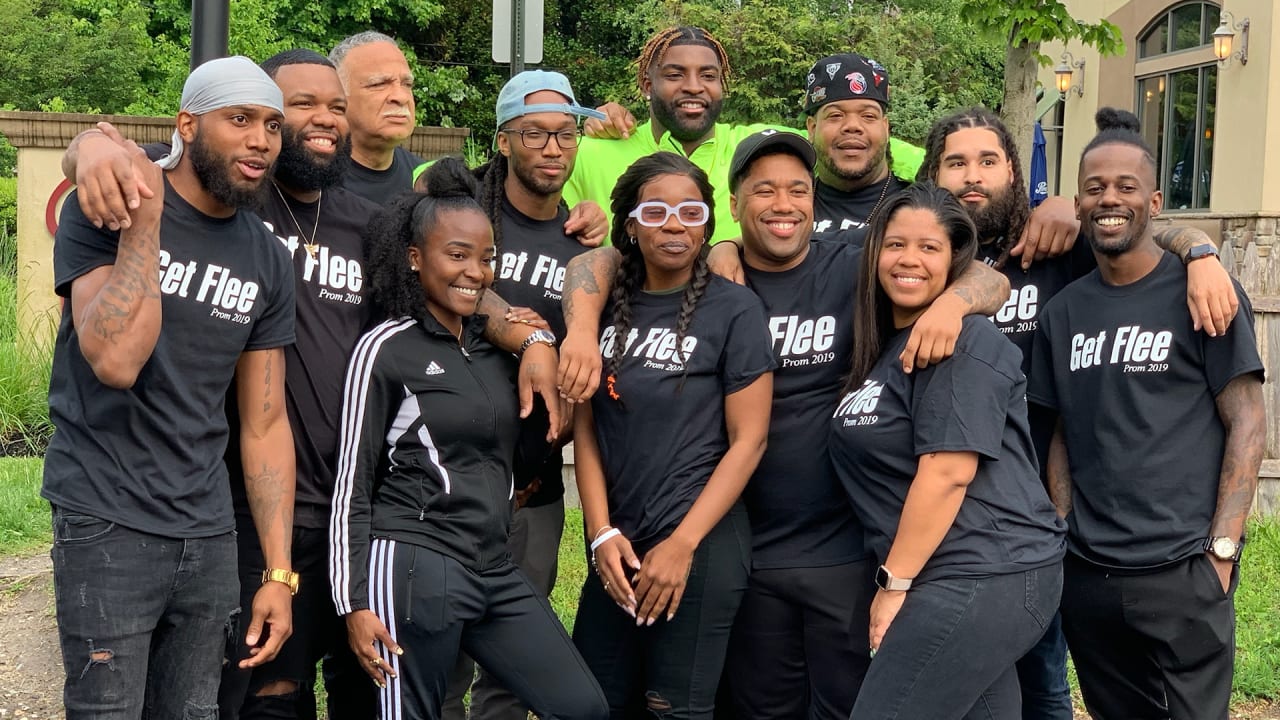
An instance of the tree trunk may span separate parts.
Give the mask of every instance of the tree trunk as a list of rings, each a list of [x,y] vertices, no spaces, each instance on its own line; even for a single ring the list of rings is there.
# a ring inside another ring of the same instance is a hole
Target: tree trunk
[[[1034,115],[1036,106],[1036,85],[1039,66],[1038,59],[1040,42],[1017,45],[1010,43],[1007,49],[1004,77],[1004,94],[1002,108],[1002,118],[1016,144],[1025,172],[1028,168],[1033,138]],[[1054,88],[1047,88],[1045,92],[1055,92]]]

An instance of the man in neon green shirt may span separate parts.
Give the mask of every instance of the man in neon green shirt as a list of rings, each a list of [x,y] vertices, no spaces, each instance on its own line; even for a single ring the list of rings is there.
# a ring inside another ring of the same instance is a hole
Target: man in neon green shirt
[[[715,190],[716,230],[711,243],[740,235],[729,209],[728,167],[739,141],[750,135],[769,128],[787,130],[791,128],[766,124],[731,125],[718,122],[730,65],[722,45],[702,28],[672,27],[658,33],[646,44],[638,63],[637,81],[650,105],[650,119],[626,133],[622,129],[630,126],[630,114],[618,106],[606,106],[613,124],[602,127],[593,123],[586,126],[589,135],[594,129],[603,135],[582,139],[577,165],[564,190],[564,198],[571,203],[590,198],[609,210],[609,198],[618,177],[635,160],[661,150],[683,154],[706,172]],[[924,156],[923,150],[910,144],[890,139],[896,176],[913,178]]]

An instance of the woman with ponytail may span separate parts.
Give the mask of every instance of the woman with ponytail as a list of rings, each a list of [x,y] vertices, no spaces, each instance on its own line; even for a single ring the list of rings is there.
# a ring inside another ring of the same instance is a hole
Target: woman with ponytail
[[[428,169],[428,194],[407,194],[386,205],[367,228],[371,295],[390,318],[369,331],[358,343],[348,372],[332,518],[330,576],[336,608],[346,617],[350,643],[359,661],[381,688],[381,718],[439,718],[449,673],[460,650],[469,653],[541,718],[601,719],[607,714],[603,696],[550,607],[511,562],[505,545],[512,511],[512,459],[520,427],[513,356],[485,342],[479,296],[493,282],[493,228],[475,200],[476,181],[459,161],[446,158]]]
[[[612,194],[612,242],[622,254],[600,336],[604,380],[600,391],[575,416],[575,466],[595,575],[586,580],[575,623],[574,640],[604,689],[612,717],[711,718],[729,633],[748,577],[750,551],[749,524],[738,498],[764,451],[771,402],[774,359],[762,305],[751,291],[710,274],[706,261],[706,241],[714,231],[712,189],[703,172],[679,154],[659,153],[635,161],[622,176]]]

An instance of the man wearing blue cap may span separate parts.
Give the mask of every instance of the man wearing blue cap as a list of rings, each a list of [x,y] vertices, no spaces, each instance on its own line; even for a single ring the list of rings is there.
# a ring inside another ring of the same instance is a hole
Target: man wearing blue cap
[[[513,316],[525,316],[528,308],[546,321],[534,332],[541,340],[555,345],[565,332],[560,302],[568,260],[589,249],[564,229],[569,213],[562,200],[562,188],[574,169],[578,149],[580,116],[602,118],[604,114],[578,105],[568,79],[561,73],[530,69],[515,76],[501,89],[496,106],[497,130],[493,141],[497,152],[491,162],[477,170],[482,186],[481,204],[493,223],[498,264],[494,288],[515,307]],[[556,579],[558,551],[564,523],[561,445],[545,442],[549,418],[541,405],[524,423],[514,469],[518,508],[514,515],[508,544],[513,562],[523,570],[539,593],[549,597]],[[525,720],[529,711],[482,669],[471,690],[470,717],[474,720]],[[451,686],[445,709],[447,718],[463,718],[461,699],[471,681],[473,663],[464,655]]]
[[[283,346],[294,342],[294,290],[287,253],[254,216],[239,209],[256,201],[279,152],[283,101],[277,84],[246,58],[225,58],[198,67],[186,81],[171,153],[156,166],[136,154],[131,161],[149,188],[126,228],[117,231],[96,227],[73,200],[64,204],[54,250],[55,289],[66,300],[55,347],[49,400],[55,431],[45,461],[42,494],[53,506],[56,607],[65,671],[64,699],[67,718],[215,717],[218,680],[229,633],[236,627],[237,590],[235,525],[223,452],[229,434],[223,403],[234,376],[237,389],[246,490],[268,569],[245,619],[246,641],[255,649],[246,666],[270,661],[291,632],[290,596],[298,584],[289,559],[295,460],[283,397]]]

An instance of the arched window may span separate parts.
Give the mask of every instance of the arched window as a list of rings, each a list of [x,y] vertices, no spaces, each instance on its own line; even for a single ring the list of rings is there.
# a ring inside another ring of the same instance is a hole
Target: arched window
[[[1156,17],[1138,37],[1137,90],[1137,111],[1144,137],[1156,152],[1158,177],[1168,210],[1203,209],[1209,207],[1216,94],[1217,64],[1212,54],[1212,32],[1218,26],[1220,7],[1208,2],[1185,2],[1171,7]],[[1175,64],[1180,55],[1186,64]],[[1155,66],[1148,72],[1144,66]]]

